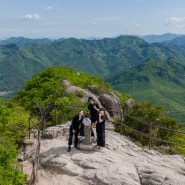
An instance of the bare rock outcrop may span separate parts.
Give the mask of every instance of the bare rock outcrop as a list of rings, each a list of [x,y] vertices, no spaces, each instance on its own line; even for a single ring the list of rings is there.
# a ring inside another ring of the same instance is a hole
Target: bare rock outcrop
[[[68,134],[62,137],[53,139],[42,139],[41,142],[40,165],[39,171],[39,177],[37,185],[109,185],[185,185],[185,166],[184,157],[177,155],[163,155],[157,151],[140,148],[124,136],[111,130],[106,130],[106,147],[102,150],[96,149],[93,151],[89,151],[77,150],[76,148],[72,148],[71,152],[67,152],[67,141]]]
[[[66,122],[64,125],[59,125],[51,127],[46,128],[41,134],[41,137],[45,139],[52,139],[61,137],[68,133],[69,129],[70,124],[71,126],[71,121]]]
[[[62,97],[68,96],[72,94],[78,94],[82,96],[82,101],[88,101],[88,99],[89,97],[93,97],[96,102],[100,105],[101,105],[101,104],[97,97],[93,94],[87,90],[83,89],[82,88],[71,85],[72,86],[68,86],[64,92],[63,91]]]
[[[103,94],[98,97],[99,100],[103,107],[109,112],[111,116],[120,115],[120,102],[119,98],[113,93],[111,92],[109,93]]]
[[[62,83],[62,85],[68,87],[73,85],[67,80],[63,80]]]
[[[123,109],[122,107],[123,111],[124,112],[126,112],[130,107],[131,109],[132,105],[133,100],[132,99],[128,99],[124,104]]]

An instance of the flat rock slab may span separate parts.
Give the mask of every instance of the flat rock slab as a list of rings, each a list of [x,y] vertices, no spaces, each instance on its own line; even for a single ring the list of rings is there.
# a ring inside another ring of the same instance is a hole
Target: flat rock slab
[[[95,145],[89,144],[91,145],[86,145],[81,143],[79,144],[79,148],[80,150],[89,151],[94,151],[95,147]]]
[[[185,164],[184,157],[179,155],[164,155],[154,150],[150,150],[139,147],[132,142],[126,137],[119,134],[113,131],[106,130],[106,146],[101,150],[95,148],[95,150],[85,150],[87,149],[95,147],[96,143],[87,146],[80,144],[81,150],[78,150],[72,146],[71,152],[67,152],[68,142],[67,135],[59,138],[49,139],[41,139],[40,164],[38,172],[38,180],[37,185],[185,185]],[[27,168],[22,168],[26,170]]]

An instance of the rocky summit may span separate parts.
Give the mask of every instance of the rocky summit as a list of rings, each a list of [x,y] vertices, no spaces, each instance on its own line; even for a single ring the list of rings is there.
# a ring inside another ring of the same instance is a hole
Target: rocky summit
[[[40,164],[38,172],[38,178],[37,185],[185,185],[185,164],[184,157],[177,155],[164,155],[156,151],[146,149],[139,147],[126,137],[115,132],[111,129],[106,130],[106,147],[102,149],[97,148],[94,142],[94,150],[92,151],[78,150],[72,146],[71,152],[67,152],[69,123],[48,128],[43,133],[43,138],[41,139]],[[33,159],[29,157],[22,162],[24,172],[30,175],[32,170],[30,161]],[[31,150],[25,151],[28,153],[33,151],[34,144]],[[52,133],[54,137],[51,137]],[[48,138],[47,135],[51,135]]]

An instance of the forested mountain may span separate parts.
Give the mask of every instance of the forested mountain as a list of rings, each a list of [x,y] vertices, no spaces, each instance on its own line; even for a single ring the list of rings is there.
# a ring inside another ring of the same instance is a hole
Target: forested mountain
[[[0,87],[0,91],[11,91],[13,96],[17,91],[19,91],[20,90],[25,80],[29,79],[30,78],[32,74],[40,72],[40,71],[46,67],[47,67],[47,64],[43,63],[29,52],[28,52],[14,44],[10,44],[12,45],[8,45],[0,46],[0,82],[1,86]]]
[[[147,60],[140,64],[132,68],[114,75],[105,79],[105,81],[109,82],[113,88],[121,92],[126,92],[132,94],[135,99],[140,100],[151,100],[153,103],[163,105],[169,111],[171,115],[178,119],[179,121],[184,122],[185,118],[185,95],[184,97],[185,91],[185,63],[177,59],[173,58],[168,58],[170,59],[160,61],[152,60]]]
[[[157,60],[161,60],[169,57],[182,55],[181,59],[185,59],[184,54],[184,50],[180,51],[180,50],[161,45],[149,44],[140,38],[133,36],[121,36],[113,39],[107,38],[100,40],[93,40],[77,39],[73,38],[56,40],[46,44],[37,42],[29,43],[29,40],[20,38],[14,39],[15,43],[19,43],[19,45],[11,44],[0,46],[0,84],[1,82],[0,91],[10,91],[14,94],[20,90],[25,80],[29,79],[32,75],[37,73],[50,66],[57,66],[61,65],[70,67],[80,72],[87,72],[93,75],[97,75],[103,77],[119,72],[121,70],[125,70],[138,64],[149,58]]]
[[[154,43],[150,44],[139,37],[133,36],[121,36],[114,38],[106,38],[98,40],[90,40],[70,38],[69,39],[49,40],[32,40],[21,38],[12,38],[6,43],[11,43],[10,41],[17,44],[8,44],[0,45],[0,92],[6,91],[6,92],[10,91],[9,97],[14,96],[19,91],[20,91],[25,81],[31,78],[32,75],[40,72],[50,66],[66,66],[74,69],[80,72],[87,72],[87,73],[109,79],[111,84],[117,89],[127,92],[140,99],[151,99],[170,108],[172,110],[183,110],[182,95],[181,91],[184,87],[184,83],[178,83],[178,89],[175,85],[176,81],[170,81],[173,79],[154,75],[151,68],[152,64],[147,61],[153,61],[153,67],[157,67],[156,64],[165,65],[160,68],[168,69],[170,74],[172,69],[177,71],[173,71],[173,72],[177,82],[182,80],[179,72],[179,68],[172,68],[170,62],[163,62],[166,61],[173,61],[174,65],[178,61],[181,65],[185,65],[185,56],[184,37],[177,37],[169,41],[158,43]],[[160,98],[159,97],[164,94],[159,88],[174,90],[180,89],[180,95],[169,93],[169,97],[165,95]],[[142,73],[136,69],[141,65],[146,66],[142,72]],[[117,78],[121,78],[121,82],[113,80]],[[129,76],[126,81],[124,75],[126,74]],[[144,75],[146,70],[148,75]],[[183,68],[180,73],[183,74]],[[149,82],[153,82],[152,86]],[[146,88],[146,92],[142,90]],[[149,95],[153,95],[152,99]],[[150,80],[147,82],[148,77]],[[114,76],[115,73],[118,76]]]

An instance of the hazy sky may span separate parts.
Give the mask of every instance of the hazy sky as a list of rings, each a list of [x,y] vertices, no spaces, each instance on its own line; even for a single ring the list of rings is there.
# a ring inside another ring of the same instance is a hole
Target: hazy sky
[[[157,34],[170,33],[181,34],[185,34],[185,0],[0,0],[0,38],[14,37],[21,36],[31,38],[66,38],[73,37],[78,38],[101,37],[113,37],[122,34],[136,35]]]

